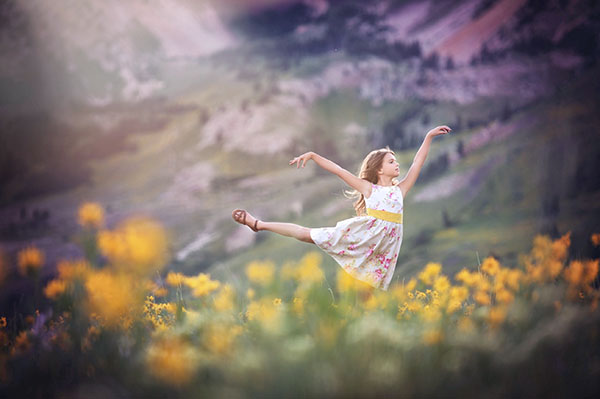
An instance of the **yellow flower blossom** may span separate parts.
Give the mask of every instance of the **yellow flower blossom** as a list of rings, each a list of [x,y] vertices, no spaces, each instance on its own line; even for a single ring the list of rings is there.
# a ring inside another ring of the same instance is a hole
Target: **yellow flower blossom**
[[[462,303],[460,300],[453,298],[452,297],[449,301],[446,309],[447,313],[451,314],[453,313],[462,307]]]
[[[102,207],[99,203],[95,202],[86,202],[79,207],[78,214],[78,220],[79,224],[85,227],[93,227],[100,228],[104,223],[104,211]]]
[[[214,298],[214,308],[219,311],[229,311],[234,309],[234,302],[235,292],[231,284],[225,284]]]
[[[512,269],[507,272],[506,279],[506,283],[509,287],[515,291],[519,289],[520,284],[519,283],[523,275],[522,271],[518,269]]]
[[[411,291],[415,289],[417,284],[417,279],[413,278],[411,278],[408,283],[407,283],[405,287],[406,291]]]
[[[558,239],[553,242],[551,246],[552,251],[552,255],[554,259],[562,264],[562,263],[566,258],[570,244],[571,243],[570,238],[571,233],[570,231]]]
[[[182,338],[165,336],[158,339],[149,345],[146,355],[145,361],[151,374],[168,384],[175,386],[182,386],[191,380],[199,365],[199,357],[196,348]]]
[[[445,293],[449,289],[451,284],[450,283],[449,279],[445,276],[440,276],[435,279],[434,284],[434,289],[439,293]]]
[[[563,262],[555,259],[549,259],[544,263],[547,275],[552,279],[554,279],[558,276],[559,276],[563,268]]]
[[[504,303],[506,304],[511,303],[514,299],[514,294],[509,291],[505,289],[501,289],[497,291],[495,295],[498,302]]]
[[[481,270],[488,274],[488,275],[493,276],[497,274],[500,269],[500,265],[499,263],[495,258],[491,257],[486,257],[488,258],[485,258],[482,265],[481,266]]]
[[[420,300],[425,300],[427,297],[427,295],[423,292],[417,290],[416,293],[416,298]]]
[[[173,287],[177,287],[182,286],[186,277],[186,276],[180,273],[176,272],[169,272],[165,280],[167,284]]]
[[[311,251],[302,258],[298,267],[296,270],[295,277],[298,281],[302,283],[309,284],[318,283],[324,280],[325,277],[320,265],[322,261],[322,256],[317,252]]]
[[[439,308],[434,306],[426,305],[423,309],[421,315],[424,320],[431,322],[438,321],[441,317],[442,316],[441,312]]]
[[[219,281],[211,280],[209,274],[200,273],[196,276],[192,277],[186,277],[183,283],[192,289],[192,295],[196,297],[200,297],[205,296],[209,294],[213,291],[219,288],[221,284]]]
[[[141,275],[150,275],[163,268],[167,259],[167,235],[161,225],[153,220],[145,217],[137,216],[128,219],[123,222],[113,231],[103,230],[98,233],[98,245],[101,253],[109,259],[114,267]]]
[[[589,260],[584,263],[583,283],[588,284],[592,283],[595,280],[598,273],[599,267],[599,259],[594,259],[596,260]]]
[[[255,295],[255,290],[252,288],[248,288],[247,291],[246,295],[248,299],[253,299]]]
[[[272,262],[268,261],[263,262],[257,261],[253,261],[247,265],[245,270],[248,278],[251,282],[261,285],[267,285],[271,283],[273,279],[275,270],[275,266]]]
[[[455,279],[457,281],[461,282],[465,285],[469,287],[473,287],[476,283],[477,281],[475,277],[476,273],[473,274],[470,272],[465,268],[463,268],[456,274]]]
[[[457,300],[460,302],[462,302],[467,299],[469,292],[469,290],[465,287],[461,286],[457,287],[454,286],[450,288],[450,298]]]
[[[25,276],[30,276],[38,271],[43,264],[45,259],[44,254],[39,249],[34,246],[28,246],[18,252],[18,264],[20,273]]]
[[[497,327],[505,320],[506,314],[506,310],[505,308],[496,306],[497,307],[494,307],[490,308],[488,315],[488,321],[492,328],[496,328]]]
[[[488,305],[491,303],[491,299],[489,294],[487,292],[483,291],[477,291],[473,296],[474,300],[478,303],[482,305]]]
[[[429,285],[433,284],[434,279],[438,276],[441,271],[442,267],[441,263],[437,263],[430,262],[426,266],[422,272],[417,276],[424,284]]]
[[[51,299],[55,299],[66,291],[66,284],[64,280],[58,279],[53,279],[55,280],[50,281],[45,288],[44,291],[45,296]]]
[[[125,327],[122,322],[132,314],[139,314],[141,309],[143,299],[140,295],[132,277],[124,274],[117,274],[108,270],[101,270],[99,271],[91,272],[86,280],[85,285],[88,294],[86,306],[89,312],[93,312],[97,314],[105,325],[113,327]]]
[[[578,285],[582,283],[584,274],[584,263],[578,260],[573,260],[568,267],[564,269],[563,274],[566,281],[573,285]]]
[[[76,280],[83,281],[85,280],[88,274],[92,271],[92,267],[88,261],[84,259],[83,259],[73,261],[69,260],[60,260],[57,265],[57,269],[59,278],[67,282],[71,282]]]

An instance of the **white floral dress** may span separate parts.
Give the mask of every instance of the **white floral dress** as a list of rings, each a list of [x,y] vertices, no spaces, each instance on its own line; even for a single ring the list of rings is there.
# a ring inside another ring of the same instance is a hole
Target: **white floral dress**
[[[357,216],[337,222],[336,227],[310,228],[310,235],[315,244],[335,259],[345,271],[355,278],[367,283],[373,287],[387,291],[389,285],[393,276],[403,237],[403,224],[380,219],[373,216]],[[367,208],[395,213],[403,213],[403,196],[399,186],[383,186],[372,184],[372,191],[370,197],[365,199]]]

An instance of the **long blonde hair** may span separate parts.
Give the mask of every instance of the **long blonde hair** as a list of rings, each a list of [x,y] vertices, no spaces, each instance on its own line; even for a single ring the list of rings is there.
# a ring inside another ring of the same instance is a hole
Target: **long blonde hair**
[[[383,160],[386,154],[390,153],[395,156],[395,153],[387,146],[383,148],[371,151],[362,162],[358,173],[358,177],[366,180],[377,185],[378,180],[378,176],[377,172],[383,167]],[[358,198],[353,205],[358,216],[362,216],[366,215],[366,202],[363,194],[356,190],[345,190],[344,195],[348,198]],[[391,180],[395,186],[398,183],[395,177]]]

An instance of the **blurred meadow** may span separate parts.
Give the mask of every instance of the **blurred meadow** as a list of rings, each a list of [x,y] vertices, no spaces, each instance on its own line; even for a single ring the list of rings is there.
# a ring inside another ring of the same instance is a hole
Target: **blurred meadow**
[[[599,101],[600,5],[592,1],[463,0],[459,1],[193,0],[146,1],[5,0],[0,7],[0,397],[261,397],[267,395],[334,397],[533,397],[597,396],[600,373],[598,264],[600,255]],[[389,291],[371,290],[348,276],[334,260],[313,245],[267,232],[255,233],[231,220],[231,210],[242,207],[261,220],[289,222],[308,227],[325,227],[355,215],[343,181],[312,163],[299,170],[288,165],[290,158],[312,150],[356,174],[363,158],[373,149],[389,146],[396,152],[403,177],[428,130],[444,123],[453,133],[435,138],[416,185],[405,198],[403,243]]]

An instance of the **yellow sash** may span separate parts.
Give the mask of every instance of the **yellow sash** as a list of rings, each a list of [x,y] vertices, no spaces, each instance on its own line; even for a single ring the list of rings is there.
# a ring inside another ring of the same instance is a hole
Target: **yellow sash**
[[[403,214],[401,213],[396,213],[380,210],[376,210],[368,208],[367,209],[367,215],[375,217],[384,220],[396,223],[402,223],[402,219]]]

